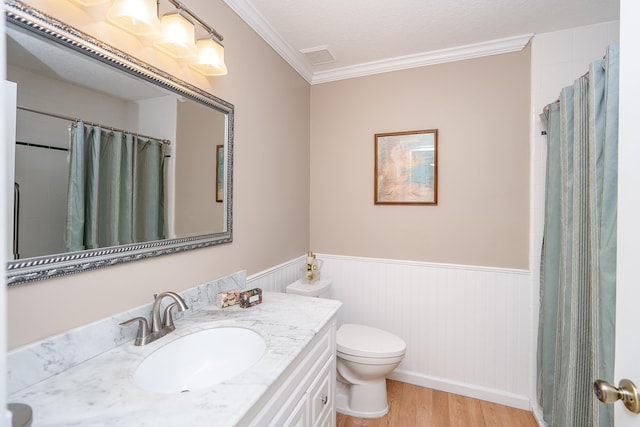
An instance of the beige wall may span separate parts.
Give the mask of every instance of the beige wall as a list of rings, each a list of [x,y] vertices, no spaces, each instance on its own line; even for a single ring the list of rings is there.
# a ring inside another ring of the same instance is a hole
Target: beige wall
[[[90,17],[69,2],[57,0],[29,0],[30,4],[45,12],[210,92],[235,105],[234,241],[230,244],[187,252],[11,288],[8,292],[8,347],[12,348],[149,302],[153,294],[165,290],[182,290],[235,271],[246,269],[250,274],[300,255],[308,250],[309,210],[309,85],[232,11],[220,0],[189,0],[189,7],[225,36],[226,61],[229,72],[227,76],[207,79],[186,68],[179,68],[175,62],[108,24],[93,22]]]
[[[321,253],[497,267],[528,269],[530,50],[519,52],[413,69],[311,86],[311,249]],[[405,206],[373,205],[374,133],[438,129],[438,206]]]
[[[96,22],[70,3],[56,0],[30,0],[35,7],[235,104],[234,243],[198,250],[12,288],[8,292],[8,346],[12,348],[151,301],[151,294],[170,289],[179,291],[241,269],[253,273],[303,254],[308,249],[323,253],[502,267],[528,268],[529,73],[530,53],[528,48],[522,52],[420,68],[318,85],[311,87],[220,0],[190,0],[189,7],[224,34],[228,75],[206,80],[107,24]],[[439,128],[439,206],[373,206],[373,137],[374,133]]]

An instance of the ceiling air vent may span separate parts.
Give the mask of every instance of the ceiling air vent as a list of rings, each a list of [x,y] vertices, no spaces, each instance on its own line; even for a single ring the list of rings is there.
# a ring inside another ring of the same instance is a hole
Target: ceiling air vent
[[[329,50],[327,46],[320,46],[312,48],[304,49],[300,50],[300,52],[303,53],[311,65],[317,65],[329,63],[335,61],[335,59]]]

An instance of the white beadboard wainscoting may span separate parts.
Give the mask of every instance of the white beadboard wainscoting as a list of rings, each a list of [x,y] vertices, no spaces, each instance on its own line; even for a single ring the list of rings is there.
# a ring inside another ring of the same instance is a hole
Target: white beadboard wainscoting
[[[472,397],[527,410],[531,408],[529,393],[531,389],[530,367],[535,356],[532,341],[530,271],[521,270],[341,256],[318,254],[318,258],[323,260],[322,276],[332,279],[331,297],[341,301],[343,305],[338,314],[338,323],[361,323],[389,331],[403,338],[407,344],[407,351],[404,361],[389,377],[400,381]],[[283,292],[288,284],[300,278],[304,256],[247,278],[247,288],[259,287],[270,291]]]
[[[279,292],[286,292],[286,286],[302,277],[302,270],[306,257],[306,253],[305,255],[255,274],[247,277],[246,281],[247,285],[246,289],[260,288],[264,291]]]

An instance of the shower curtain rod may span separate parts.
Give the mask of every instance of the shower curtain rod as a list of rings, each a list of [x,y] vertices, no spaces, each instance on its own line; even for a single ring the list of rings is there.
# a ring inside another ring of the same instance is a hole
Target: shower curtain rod
[[[113,131],[121,132],[130,133],[139,137],[149,139],[153,139],[167,145],[171,144],[170,140],[166,139],[159,139],[151,136],[140,134],[138,133],[103,125],[98,123],[88,122],[83,121],[79,119],[52,113],[41,111],[17,105],[17,109],[38,114],[45,115],[51,117],[74,122],[78,122],[81,121],[86,124],[93,126],[99,126],[106,129]]]
[[[553,102],[550,102],[552,103],[546,105],[543,109],[543,113],[547,113],[551,107],[553,105],[560,102],[561,101],[557,100]]]

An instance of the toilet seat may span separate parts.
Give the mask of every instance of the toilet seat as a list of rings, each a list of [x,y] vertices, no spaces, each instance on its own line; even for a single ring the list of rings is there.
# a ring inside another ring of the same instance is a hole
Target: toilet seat
[[[377,357],[367,357],[355,356],[340,352],[337,352],[337,358],[346,361],[351,362],[362,365],[372,365],[370,366],[379,365],[392,365],[400,363],[404,359],[404,354],[394,357],[387,357],[383,358]]]
[[[354,356],[360,358],[373,358],[377,359],[392,358],[405,355],[406,349],[406,343],[399,337],[389,332],[368,326],[356,324],[344,324],[336,331],[336,340],[337,352],[345,355]]]

